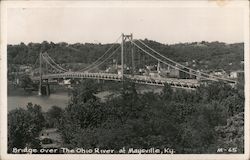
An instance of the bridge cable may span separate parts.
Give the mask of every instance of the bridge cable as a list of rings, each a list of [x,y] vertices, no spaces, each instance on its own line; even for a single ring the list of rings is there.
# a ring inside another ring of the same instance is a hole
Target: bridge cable
[[[98,67],[99,66],[109,59],[109,58],[115,54],[117,50],[121,48],[121,46],[118,47],[105,59],[95,66],[94,66],[91,68],[85,71],[88,71]]]
[[[44,52],[46,53],[44,53],[47,58],[50,58],[48,59],[52,61],[51,62],[55,64],[57,67],[66,72],[69,71],[65,69],[58,65],[48,54],[49,53]]]
[[[93,66],[101,59],[113,48],[121,37],[121,34],[117,39],[107,51],[100,57],[90,65],[84,68],[79,70],[78,72],[84,71],[87,70],[87,69],[92,67]]]
[[[161,54],[150,47],[144,43],[140,40],[137,40],[152,51],[164,58],[180,66],[184,68],[186,68],[192,71],[197,72],[199,71],[197,71],[189,67],[185,66],[181,64],[166,57]],[[219,79],[228,81],[235,82],[235,81],[224,78],[218,77],[213,75],[212,77],[214,78],[218,78]],[[207,76],[212,76],[203,72],[199,72],[199,73],[200,73]]]
[[[48,54],[49,53],[45,53],[45,55],[48,59],[49,57],[49,60],[59,68],[62,70],[67,71],[69,71],[63,68],[54,61]]]
[[[61,72],[66,72],[62,70],[57,68],[48,61],[47,58],[42,55],[43,58],[47,63],[48,64],[53,68],[58,71]]]
[[[179,68],[164,61],[156,57],[145,50],[138,45],[132,41],[131,41],[133,44],[141,50],[149,55],[155,59],[163,63],[172,67],[188,74],[194,75],[195,76],[200,77],[211,80],[216,81],[215,79],[211,79],[203,76],[202,75],[198,75],[194,73],[191,73],[185,70]]]
[[[56,67],[52,64],[51,64],[47,58],[43,56],[42,56],[46,63],[48,64],[54,69],[58,72],[66,72]]]
[[[180,66],[188,69],[195,72],[198,72],[198,71],[195,70],[189,67],[183,65],[171,59],[164,56],[150,47],[140,40],[137,40],[149,49],[162,57],[172,62],[173,63],[174,63]],[[236,83],[237,82],[229,79],[223,78],[216,76],[213,75],[212,77],[215,78],[222,80],[223,80]],[[212,75],[207,74],[203,72],[199,72],[199,73],[200,73],[202,74],[210,77]]]

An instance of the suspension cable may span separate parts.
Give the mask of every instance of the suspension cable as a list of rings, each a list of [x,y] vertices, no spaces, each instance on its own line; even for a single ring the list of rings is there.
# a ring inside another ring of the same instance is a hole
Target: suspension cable
[[[132,41],[131,42],[141,50],[149,55],[155,59],[163,63],[172,67],[188,74],[194,75],[195,76],[200,77],[211,80],[216,81],[216,79],[213,79],[205,77],[201,75],[197,75],[197,74],[191,72],[191,73],[185,70],[179,68],[173,65],[166,63],[168,62],[163,61],[160,59],[151,54],[142,48]]]
[[[46,53],[44,53],[47,58],[50,58],[48,59],[52,61],[51,62],[55,64],[57,67],[66,72],[69,71],[65,69],[58,65],[48,54],[49,53],[44,52]]]
[[[57,68],[48,61],[47,58],[42,55],[43,58],[51,67],[60,72],[66,72],[62,70]]]
[[[100,57],[90,65],[84,68],[79,70],[78,72],[84,71],[89,69],[87,68],[91,68],[93,66],[101,59],[113,48],[121,37],[121,34],[117,39],[107,51]]]
[[[149,49],[162,57],[168,60],[168,61],[172,61],[171,62],[176,64],[184,68],[186,68],[192,71],[197,72],[197,71],[189,67],[183,65],[179,63],[164,56],[150,47],[140,40],[137,40]],[[212,75],[213,78],[215,78],[231,82],[235,82],[233,83],[237,82],[229,79],[228,79]],[[202,74],[208,76],[212,76],[208,74],[203,72],[199,72]]]
[[[121,46],[118,47],[105,59],[95,66],[94,66],[91,68],[85,71],[88,71],[98,67],[99,66],[109,59],[109,58],[115,54],[117,50],[121,48]]]

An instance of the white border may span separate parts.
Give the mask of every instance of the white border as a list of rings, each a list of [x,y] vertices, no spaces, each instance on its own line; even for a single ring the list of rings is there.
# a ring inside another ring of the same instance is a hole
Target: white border
[[[242,160],[245,159],[249,159],[249,128],[249,116],[250,112],[249,107],[249,89],[250,75],[249,71],[250,67],[249,42],[249,1],[226,1],[225,5],[218,5],[217,1],[92,1],[94,2],[86,1],[0,1],[1,7],[1,36],[0,43],[1,48],[0,61],[0,95],[1,99],[0,103],[1,111],[1,117],[0,121],[1,127],[0,151],[1,155],[0,159],[6,160],[13,159],[30,159],[34,160],[46,158],[56,158],[64,160],[73,159],[80,159],[80,158],[93,160],[100,159],[104,160],[111,159],[141,159],[145,160],[150,159],[158,160],[163,159],[184,159],[188,160],[195,159],[205,159],[209,160],[211,159],[215,160],[230,159],[234,160],[238,159]],[[6,26],[7,18],[7,8],[19,8],[24,7],[33,8],[37,7],[42,8],[52,7],[50,8],[69,7],[116,7],[242,7],[245,11],[245,31],[244,33],[245,37],[244,44],[245,54],[244,52],[245,60],[245,128],[245,154],[191,154],[183,155],[185,154],[169,155],[99,155],[72,154],[54,155],[19,155],[7,154],[7,85],[7,24]]]

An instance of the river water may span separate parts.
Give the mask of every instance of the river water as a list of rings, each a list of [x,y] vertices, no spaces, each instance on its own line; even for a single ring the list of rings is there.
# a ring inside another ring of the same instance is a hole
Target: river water
[[[37,104],[41,106],[42,107],[42,111],[46,112],[47,111],[52,107],[50,106],[57,106],[61,108],[65,108],[67,106],[70,99],[69,93],[66,91],[58,91],[51,94],[49,95],[51,96],[39,96],[36,91],[30,94],[26,93],[23,89],[19,88],[10,88],[8,92],[8,111],[10,111],[12,110],[20,107],[25,109],[27,104],[30,102],[33,104]],[[105,101],[106,97],[113,93],[109,91],[103,91],[96,94],[96,96]],[[140,89],[140,91],[141,93],[150,91],[157,92],[159,93],[161,90],[160,88],[152,90],[143,88],[144,89]]]
[[[29,94],[22,89],[21,88],[17,88],[9,87],[10,88],[8,92],[8,104],[7,102],[8,107],[8,111],[10,111],[17,108],[23,108],[25,109],[28,103],[37,104],[41,106],[42,107],[42,111],[47,111],[53,106],[57,106],[61,108],[65,108],[67,106],[70,99],[69,92],[64,90],[65,91],[57,91],[52,93],[48,96],[39,96],[36,91]],[[98,97],[103,101],[105,101],[107,96],[108,96],[113,93],[109,91],[103,91],[96,94],[97,98]]]
[[[49,96],[38,96],[37,94],[23,95],[8,95],[8,111],[15,109],[19,107],[24,108],[26,108],[26,105],[30,102],[34,104],[38,104],[38,105],[42,106],[42,111],[47,111],[51,106],[55,105],[61,108],[65,108],[67,105],[70,98],[67,92],[61,92],[59,93],[54,93]]]

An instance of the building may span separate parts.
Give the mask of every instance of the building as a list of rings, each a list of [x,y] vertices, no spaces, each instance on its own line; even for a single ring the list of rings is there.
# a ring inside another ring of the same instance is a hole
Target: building
[[[228,78],[230,76],[226,73],[227,72],[222,69],[218,69],[220,70],[215,71],[210,74],[212,77],[215,76],[224,78]]]
[[[237,71],[232,71],[231,73],[230,71],[230,76],[229,77],[233,79],[236,79],[238,76]]]
[[[180,71],[177,69],[170,69],[169,76],[169,77],[174,78],[179,78],[180,76]]]
[[[234,71],[230,72],[229,78],[236,79],[244,77],[244,71],[238,70],[239,71]]]
[[[161,75],[157,72],[159,71],[150,71],[149,74],[150,77],[159,78],[160,76]]]

